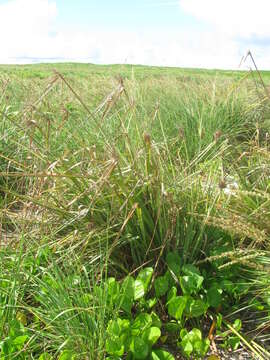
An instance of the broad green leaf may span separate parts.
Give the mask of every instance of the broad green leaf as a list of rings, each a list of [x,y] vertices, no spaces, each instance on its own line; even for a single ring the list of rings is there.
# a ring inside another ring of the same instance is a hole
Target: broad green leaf
[[[131,352],[133,353],[134,359],[142,360],[147,358],[149,351],[149,347],[147,343],[141,338],[139,337],[135,337],[132,341],[130,347]]]
[[[182,290],[184,294],[197,294],[201,288],[204,279],[202,276],[195,274],[194,274],[190,276],[181,276],[179,280],[180,280],[180,285]]]
[[[168,352],[164,350],[160,349],[156,350],[153,350],[151,353],[151,360],[175,360],[174,356]]]
[[[166,259],[167,264],[170,271],[171,271],[177,276],[181,275],[180,274],[181,268],[181,259],[179,255],[175,252],[171,252],[167,254]]]
[[[146,329],[151,327],[152,323],[152,316],[146,313],[140,313],[135,319],[131,327],[131,330],[132,334],[137,336],[139,334],[146,330]]]
[[[124,319],[118,318],[114,320],[110,320],[108,325],[107,328],[107,333],[112,337],[120,337],[121,334],[130,328],[130,322],[128,319]]]
[[[196,341],[197,339],[202,340],[202,334],[200,330],[196,328],[193,328],[188,334],[189,339],[192,341]]]
[[[140,307],[141,309],[145,309],[149,310],[155,306],[157,302],[157,298],[155,297],[153,298],[151,298],[146,300],[145,298],[141,298],[140,301]]]
[[[17,336],[16,338],[12,340],[12,344],[17,347],[21,347],[19,348],[23,347],[23,346],[28,339],[30,337],[27,335],[20,335],[22,336]]]
[[[106,350],[109,355],[117,356],[121,356],[123,355],[125,350],[124,348],[124,344],[123,344],[118,340],[120,339],[107,339],[106,342]],[[67,360],[65,359],[60,359],[63,360]]]
[[[145,295],[145,292],[144,285],[141,280],[135,280],[134,287],[134,300],[137,300],[141,298]]]
[[[150,298],[152,299],[148,299],[146,302],[148,309],[150,309],[154,306],[155,306],[157,302],[157,298]]]
[[[180,332],[180,338],[183,339],[184,339],[184,338],[188,333],[187,329],[186,328],[182,328]]]
[[[242,323],[240,319],[236,319],[233,324],[233,326],[236,331],[240,331],[241,327],[242,327]]]
[[[154,282],[155,293],[158,298],[166,294],[169,288],[169,285],[167,277],[163,276],[159,276],[161,277],[157,277]]]
[[[180,328],[181,330],[181,325],[178,323],[174,321],[170,321],[170,322],[164,324],[164,330],[169,333],[175,333],[179,332]]]
[[[204,350],[204,345],[205,345],[203,340],[196,340],[198,341],[194,341],[193,348],[194,348],[194,352],[195,352],[199,355],[203,354]]]
[[[187,297],[185,296],[180,296],[173,298],[169,303],[168,307],[168,311],[169,315],[173,317],[177,320],[181,320],[183,312],[186,306],[187,302]]]
[[[161,336],[161,332],[159,328],[157,327],[151,327],[146,330],[145,331],[142,336],[143,340],[151,347],[155,344],[160,337]]]
[[[237,348],[238,348],[240,344],[240,340],[239,337],[235,336],[231,337],[229,337],[227,341],[228,345],[232,348],[233,351],[237,350]]]
[[[152,326],[157,327],[160,329],[162,327],[162,323],[159,317],[155,312],[151,312]]]
[[[215,286],[213,286],[208,290],[207,291],[207,300],[210,306],[216,308],[221,304],[222,300],[221,291],[223,291]]]
[[[189,264],[182,266],[182,272],[185,274],[179,278],[180,282],[180,285],[184,294],[197,294],[201,288],[204,278],[200,273],[199,269],[198,269],[194,266],[190,264]]]
[[[118,319],[114,320],[110,320],[107,327],[107,333],[112,337],[119,337],[121,333],[121,328],[118,321],[117,321]],[[121,320],[120,318],[119,320]]]
[[[196,328],[194,328],[189,332],[188,333],[186,329],[182,329],[180,333],[180,337],[184,340],[187,340],[191,342],[192,343],[196,342],[194,341],[202,340],[202,335],[200,330]]]
[[[190,356],[194,351],[197,355],[202,356],[206,354],[208,350],[210,342],[208,339],[204,340],[202,339],[202,335],[200,330],[195,328],[188,332],[184,329],[180,332],[180,336],[183,340],[177,344],[181,347],[184,354],[190,357]]]
[[[204,314],[205,314],[206,310],[207,310],[208,306],[205,302],[200,299],[193,299],[192,297],[188,297],[185,313],[188,317],[192,318],[193,317],[198,317]]]
[[[184,274],[188,276],[192,276],[192,275],[196,274],[200,276],[201,274],[198,268],[191,264],[187,264],[182,267],[182,271]]]
[[[120,329],[121,327],[121,333],[122,333],[128,330],[129,328],[130,330],[130,321],[128,319],[124,319],[118,318]]]
[[[167,295],[167,306],[168,304],[171,300],[172,299],[177,296],[177,289],[174,285],[169,291]]]
[[[133,305],[135,293],[135,282],[132,276],[127,276],[123,282],[121,288],[120,305],[122,309],[128,313],[130,313]]]
[[[208,339],[204,339],[206,340],[199,340],[195,341],[193,345],[194,351],[195,353],[201,357],[205,356],[208,351],[210,344],[210,340]]]
[[[191,355],[193,351],[193,347],[192,343],[188,340],[182,340],[179,345],[180,345],[180,348],[181,346],[183,352],[186,356],[190,357],[190,355]]]
[[[125,352],[128,352],[129,351],[132,338],[131,337],[131,329],[129,329],[131,328],[127,329],[127,331],[123,332],[119,339],[119,340],[124,346]]]
[[[148,267],[143,269],[139,272],[139,273],[136,280],[140,280],[142,282],[144,289],[144,290],[146,294],[151,281],[153,273],[153,269],[152,267]]]

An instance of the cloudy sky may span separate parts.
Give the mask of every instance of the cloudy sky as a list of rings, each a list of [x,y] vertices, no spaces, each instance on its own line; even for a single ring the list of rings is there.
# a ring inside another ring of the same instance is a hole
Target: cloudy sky
[[[112,63],[126,63],[171,66],[236,69],[242,57],[250,48],[260,69],[270,69],[270,0],[126,0],[0,0],[0,63],[27,63],[57,61],[77,61],[107,64]]]

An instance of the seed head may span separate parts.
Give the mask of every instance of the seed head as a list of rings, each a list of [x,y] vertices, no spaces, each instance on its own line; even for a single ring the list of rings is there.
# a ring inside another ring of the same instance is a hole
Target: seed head
[[[184,130],[181,126],[178,130],[178,134],[180,139],[183,140],[185,136]]]
[[[225,189],[226,187],[227,186],[225,181],[223,180],[222,179],[219,183],[219,188],[221,189]]]
[[[144,136],[143,134],[145,144],[149,146],[150,146],[151,142],[151,138],[149,134],[145,132],[144,131]]]
[[[222,132],[219,130],[215,132],[214,136],[214,140],[216,141],[222,136]]]

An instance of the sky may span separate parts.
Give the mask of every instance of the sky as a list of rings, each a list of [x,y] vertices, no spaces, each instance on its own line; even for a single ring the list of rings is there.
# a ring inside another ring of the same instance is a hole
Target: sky
[[[102,64],[124,63],[150,65],[230,69],[237,69],[242,58],[250,49],[260,69],[270,69],[270,0],[103,0],[0,0],[0,63],[24,63],[73,61]],[[242,68],[247,68],[251,65],[247,61]]]

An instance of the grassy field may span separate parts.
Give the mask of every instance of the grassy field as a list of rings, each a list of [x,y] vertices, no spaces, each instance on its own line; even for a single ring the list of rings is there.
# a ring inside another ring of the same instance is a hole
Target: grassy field
[[[270,355],[270,101],[267,91],[270,80],[270,72],[262,72],[264,87],[257,73],[150,67],[125,65],[101,66],[82,64],[45,64],[21,66],[0,66],[0,214],[1,218],[0,255],[0,359],[119,359],[139,359],[166,360],[179,359],[179,354],[190,360],[216,354],[222,347],[229,353],[245,347],[255,359],[269,359]]]

